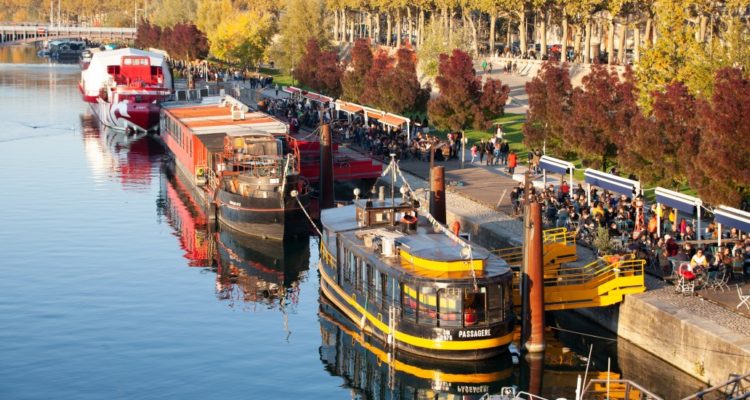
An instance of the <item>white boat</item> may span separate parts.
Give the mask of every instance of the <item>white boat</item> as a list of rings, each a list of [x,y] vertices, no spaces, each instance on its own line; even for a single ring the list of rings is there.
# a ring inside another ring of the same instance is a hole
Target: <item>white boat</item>
[[[171,96],[172,78],[166,60],[162,54],[129,48],[115,50],[93,53],[90,60],[82,70],[79,87],[84,99],[91,107],[98,119],[106,126],[113,129],[136,132],[158,131],[159,123],[160,103]]]

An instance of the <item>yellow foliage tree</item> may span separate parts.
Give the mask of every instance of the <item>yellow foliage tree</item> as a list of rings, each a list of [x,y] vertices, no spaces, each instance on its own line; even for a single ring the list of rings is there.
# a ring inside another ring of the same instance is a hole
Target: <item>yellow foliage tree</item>
[[[208,37],[210,44],[211,53],[218,58],[247,67],[255,65],[262,60],[274,32],[274,27],[272,16],[268,13],[262,13],[255,11],[246,11],[237,13],[223,20]]]

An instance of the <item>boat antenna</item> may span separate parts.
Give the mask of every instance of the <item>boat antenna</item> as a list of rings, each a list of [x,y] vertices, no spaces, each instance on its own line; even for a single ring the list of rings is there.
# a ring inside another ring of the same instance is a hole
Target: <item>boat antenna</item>
[[[392,180],[391,183],[391,194],[392,206],[395,206],[395,189],[397,177],[396,176],[396,168],[391,169]],[[390,153],[391,162],[390,163],[394,165],[396,164],[395,159],[396,154],[394,153]]]

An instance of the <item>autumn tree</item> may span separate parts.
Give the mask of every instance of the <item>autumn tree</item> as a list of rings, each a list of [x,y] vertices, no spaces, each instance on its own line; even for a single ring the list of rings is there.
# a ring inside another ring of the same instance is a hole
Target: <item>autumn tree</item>
[[[564,132],[564,140],[586,161],[598,166],[602,169],[606,169],[608,158],[611,162],[617,155],[617,146],[618,138],[629,128],[633,117],[638,111],[636,102],[634,85],[627,82],[633,78],[621,81],[616,71],[602,65],[594,65],[590,73],[582,79],[583,87],[574,89],[571,99],[571,117],[567,121]]]
[[[702,199],[713,204],[723,204],[739,207],[742,201],[750,196],[750,148],[747,144],[750,139],[750,81],[740,69],[732,68],[718,70],[714,83],[713,97],[707,102],[702,102],[698,112],[698,125],[703,127],[696,158],[688,164],[690,185],[697,189]]]
[[[455,32],[450,30],[448,26],[434,19],[426,30],[424,41],[420,46],[418,50],[419,66],[421,71],[426,75],[432,77],[436,76],[439,71],[440,59],[440,55],[444,54],[448,54],[455,49],[459,49],[468,52],[471,48],[471,43],[472,39],[470,33],[463,29],[456,29]]]
[[[566,121],[570,118],[571,98],[573,90],[567,65],[550,62],[545,62],[540,71],[532,80],[526,83],[526,90],[529,106],[527,114],[527,120],[523,127],[524,137],[524,143],[531,148],[544,146],[554,153],[563,148],[563,131]]]
[[[154,25],[147,21],[143,21],[138,27],[136,33],[135,46],[142,48],[158,47],[160,45],[160,41],[162,33],[161,27]]]
[[[197,4],[195,0],[156,0],[152,6],[149,17],[152,23],[162,27],[171,27],[182,22],[190,22],[194,20],[196,15]]]
[[[220,23],[214,32],[210,33],[209,38],[211,53],[218,58],[247,67],[255,65],[263,59],[266,50],[269,45],[274,31],[272,17],[270,13],[253,10],[234,14]]]
[[[343,70],[339,61],[337,52],[334,50],[328,50],[320,53],[320,56],[317,61],[317,72],[312,87],[331,97],[339,97],[341,94],[341,81]]]
[[[389,69],[379,84],[379,90],[380,106],[386,111],[398,114],[402,114],[408,110],[414,110],[420,90],[420,84],[417,78],[416,65],[416,60],[414,52],[410,49],[403,47],[396,52],[396,63],[394,67]]]
[[[487,78],[483,86],[479,103],[479,107],[485,121],[490,121],[503,115],[504,113],[504,107],[508,100],[510,89],[508,85],[504,84],[499,80]]]
[[[359,102],[365,87],[364,82],[365,76],[373,64],[373,55],[368,40],[364,39],[358,39],[354,44],[351,53],[351,60],[346,71],[343,75],[342,81],[343,99],[354,102]]]
[[[278,38],[270,50],[271,58],[277,65],[286,71],[290,71],[292,67],[298,65],[305,53],[305,48],[309,40],[314,38],[318,41],[321,48],[327,48],[329,44],[329,37],[330,33],[325,19],[326,11],[323,0],[284,0],[284,7],[278,22],[279,29]]]
[[[164,49],[174,58],[190,61],[206,57],[208,53],[209,47],[207,39],[204,33],[197,28],[193,23],[177,23],[171,30],[171,38],[170,43],[171,47]]]
[[[294,67],[294,77],[303,85],[313,87],[317,72],[318,66],[318,61],[321,56],[321,51],[319,42],[315,38],[311,38],[306,42],[305,50],[297,64]]]
[[[370,70],[365,74],[364,81],[364,89],[360,99],[361,102],[379,108],[383,108],[383,102],[381,98],[381,92],[380,87],[384,77],[391,73],[394,61],[385,50],[381,50],[376,53]]]
[[[473,126],[478,129],[482,128],[485,123],[484,117],[478,104],[481,94],[481,81],[476,77],[471,57],[461,50],[455,49],[450,56],[444,54],[440,56],[439,72],[435,79],[440,92],[439,96],[428,103],[428,115],[433,124],[439,128],[443,129],[460,130],[467,126]]]
[[[322,50],[319,43],[316,39],[312,38],[308,40],[305,53],[302,58],[295,68],[295,77],[304,85],[333,97],[338,97],[341,93],[341,83],[342,71],[336,51],[331,50]]]
[[[687,168],[697,154],[700,129],[696,119],[697,103],[685,85],[679,82],[675,82],[666,86],[664,91],[652,93],[652,111],[646,115],[639,113],[635,116],[630,129],[625,131],[618,141],[620,151],[618,157],[621,167],[636,174],[642,181],[652,185],[663,185],[670,188],[687,180]]]

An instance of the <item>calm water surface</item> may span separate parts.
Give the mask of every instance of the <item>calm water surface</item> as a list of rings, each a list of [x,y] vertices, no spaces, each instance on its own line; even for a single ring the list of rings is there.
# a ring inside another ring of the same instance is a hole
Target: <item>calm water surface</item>
[[[319,316],[316,238],[288,244],[283,248],[237,237],[228,232],[210,232],[204,217],[194,211],[181,183],[170,176],[162,149],[151,139],[132,141],[100,128],[77,93],[78,66],[51,64],[36,57],[34,47],[0,48],[0,151],[2,228],[0,235],[0,399],[50,399],[155,398],[182,399],[279,397],[284,398],[479,398],[477,391],[526,382],[529,378],[509,357],[452,371],[464,377],[452,383],[440,379],[442,366],[406,359],[402,370],[389,369],[376,346],[333,315]],[[547,361],[558,364],[545,374],[545,392],[569,392],[584,362],[557,342]],[[598,341],[603,355],[595,360],[595,368],[606,369],[606,356],[639,354],[637,349],[621,350],[615,341]],[[589,342],[575,335],[563,341],[574,350],[585,351]],[[657,363],[659,368],[682,380],[678,373]]]

